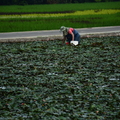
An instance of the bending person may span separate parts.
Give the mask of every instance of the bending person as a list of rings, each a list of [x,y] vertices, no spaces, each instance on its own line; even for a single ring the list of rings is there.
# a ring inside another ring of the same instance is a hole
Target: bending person
[[[78,31],[75,30],[75,29],[63,26],[61,26],[60,31],[64,32],[63,33],[63,38],[64,36],[63,41],[64,44],[67,39],[67,43],[65,44],[70,44],[71,41],[78,41],[79,44],[80,42],[80,33],[79,35]]]

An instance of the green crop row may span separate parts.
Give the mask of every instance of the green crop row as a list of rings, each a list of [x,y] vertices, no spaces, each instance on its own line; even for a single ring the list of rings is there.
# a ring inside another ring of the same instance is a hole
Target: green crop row
[[[94,27],[107,26],[116,26],[120,25],[120,21],[119,19],[120,15],[119,4],[120,2],[109,2],[105,3],[94,3],[74,4],[66,4],[46,5],[39,5],[19,6],[0,6],[0,32],[6,32],[25,31],[44,30],[46,30],[59,29],[61,25],[70,26],[76,28]],[[56,14],[56,9],[59,12],[57,13]],[[60,11],[63,11],[63,13],[60,13]],[[39,13],[42,12],[44,13]]]
[[[117,14],[111,14],[89,15],[78,15],[70,16],[56,17],[38,18],[40,17],[34,18],[16,18],[0,19],[0,24],[1,22],[0,28],[0,32],[6,32],[21,31],[25,31],[42,30],[47,30],[58,29],[63,25],[72,27],[77,28],[95,27],[106,26],[116,26],[120,25],[120,19],[119,21],[120,13],[115,13]]]
[[[7,13],[22,12],[48,12],[63,11],[74,11],[85,10],[89,10],[94,9],[92,10],[99,9],[120,9],[120,5],[119,7],[120,2],[101,2],[99,3],[87,3],[71,4],[60,4],[44,5],[32,5],[20,6],[16,5],[12,6],[0,6],[0,12],[6,13],[7,11]]]
[[[5,19],[10,18],[30,18],[45,17],[54,17],[69,16],[74,16],[78,15],[76,16],[89,15],[95,15],[108,14],[112,14],[119,13],[120,11],[120,10],[112,9],[106,9],[108,10],[103,9],[101,10],[90,10],[78,11],[72,12],[68,13],[70,12],[60,13],[33,13],[29,14],[31,13],[26,14],[28,13],[24,14],[25,13],[18,14],[14,15],[16,14],[1,15],[1,20],[3,17],[3,19],[7,18]]]

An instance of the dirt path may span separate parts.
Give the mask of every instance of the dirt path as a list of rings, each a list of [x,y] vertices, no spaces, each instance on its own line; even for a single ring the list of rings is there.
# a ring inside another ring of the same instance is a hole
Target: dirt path
[[[62,40],[62,32],[61,34],[59,30],[46,30],[44,31],[34,31],[22,32],[18,32],[4,33],[0,33],[0,42],[20,42],[35,41],[51,40]],[[92,37],[99,37],[114,36],[120,36],[120,26],[112,26],[110,27],[99,27],[91,28],[87,28],[75,29],[80,33],[81,37],[81,38]]]

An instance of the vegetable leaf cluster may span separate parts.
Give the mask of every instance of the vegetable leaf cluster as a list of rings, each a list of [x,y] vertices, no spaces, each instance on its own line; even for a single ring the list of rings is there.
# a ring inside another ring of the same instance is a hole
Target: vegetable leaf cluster
[[[81,40],[81,45],[73,47],[74,46],[62,46],[60,41],[57,40],[53,41],[41,41],[21,43],[0,43],[0,91],[1,95],[0,104],[0,119],[29,119],[52,120],[96,120],[111,119],[118,120],[120,115],[120,63],[120,59],[119,55],[120,51],[120,37],[114,37],[92,38],[86,38]]]

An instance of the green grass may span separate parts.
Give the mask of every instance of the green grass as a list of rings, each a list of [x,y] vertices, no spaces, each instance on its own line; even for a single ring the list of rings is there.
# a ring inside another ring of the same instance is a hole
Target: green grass
[[[50,17],[42,18],[44,17],[26,18],[7,18],[2,18],[2,16],[1,15],[0,22],[0,32],[6,32],[25,31],[44,30],[49,30],[58,29],[63,25],[72,27],[77,28],[93,27],[110,26],[116,26],[120,25],[120,19],[119,21],[120,16],[120,12],[112,14],[108,14],[102,15],[103,14],[95,15],[78,15],[74,16],[72,15],[60,17]],[[119,4],[120,2],[104,2],[100,3],[95,3],[69,4],[62,4],[44,5],[36,5],[18,6],[0,6],[0,13],[4,12],[5,13],[9,13],[9,14],[17,12],[21,13],[26,12],[26,13],[33,12],[55,12],[56,10],[59,11],[69,11],[88,10],[93,10],[111,9],[120,9]]]
[[[120,15],[120,13],[115,13],[117,14],[105,15],[91,15],[75,16],[58,17],[42,18],[18,18],[0,19],[1,26],[0,27],[0,32],[6,32],[21,31],[25,31],[42,30],[47,30],[58,29],[63,25],[72,27],[77,28],[95,27],[106,26],[116,26],[120,25],[120,19],[119,21]]]
[[[0,6],[0,12],[9,12],[7,13],[14,12],[47,12],[62,11],[71,11],[84,10],[99,9],[120,9],[120,2],[102,2],[100,3],[87,3],[71,4],[60,4],[44,5],[34,5],[18,6],[17,5],[11,6]]]

